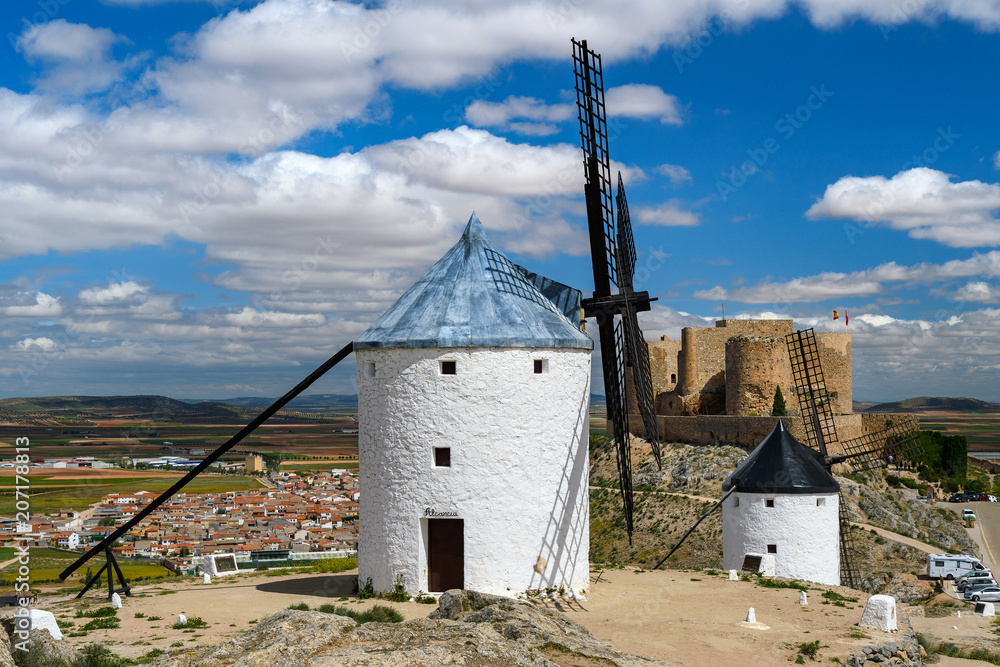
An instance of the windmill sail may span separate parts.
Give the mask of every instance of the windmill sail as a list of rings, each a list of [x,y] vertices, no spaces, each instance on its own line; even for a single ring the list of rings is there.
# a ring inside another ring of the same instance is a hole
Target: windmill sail
[[[821,453],[829,471],[834,463],[849,461],[855,471],[869,470],[886,466],[892,461],[911,460],[921,455],[923,450],[916,432],[917,420],[911,416],[904,417],[880,431],[864,434],[840,444],[836,430],[831,399],[826,387],[814,330],[810,328],[792,333],[785,337],[806,437],[806,443]],[[861,578],[857,567],[852,529],[842,491],[839,498],[840,510],[841,576],[842,584],[852,588],[860,588]]]
[[[623,507],[629,539],[633,533],[631,474],[631,458],[625,376],[626,368],[630,366],[647,438],[651,440],[658,465],[660,457],[649,367],[648,350],[636,317],[637,312],[650,310],[649,292],[634,292],[633,279],[636,255],[624,192],[619,175],[619,191],[617,203],[612,198],[603,76],[600,55],[589,49],[586,41],[572,39],[578,113],[586,179],[585,194],[594,279],[593,297],[582,302],[586,318],[596,318],[599,333],[609,421],[613,427]],[[616,226],[614,204],[618,205],[618,222]]]

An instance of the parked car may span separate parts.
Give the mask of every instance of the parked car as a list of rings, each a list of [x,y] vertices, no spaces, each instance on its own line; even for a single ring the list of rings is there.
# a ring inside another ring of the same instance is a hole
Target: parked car
[[[961,493],[956,493],[949,498],[949,502],[955,503],[970,502],[971,500],[969,494]]]
[[[988,586],[981,589],[968,591],[964,595],[965,599],[978,602],[979,601],[989,601],[993,602],[1000,601],[1000,587],[996,586]]]
[[[1000,586],[992,577],[974,577],[962,582],[958,583],[956,587],[961,592],[971,591],[994,586]]]
[[[987,497],[989,502],[994,502],[994,503],[998,502],[998,498],[996,496],[992,495],[988,495]]]

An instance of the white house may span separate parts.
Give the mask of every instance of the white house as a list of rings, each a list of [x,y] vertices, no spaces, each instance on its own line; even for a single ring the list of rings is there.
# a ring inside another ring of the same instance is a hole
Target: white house
[[[459,242],[354,342],[358,368],[360,489],[359,534],[359,579],[363,586],[370,578],[375,591],[389,591],[398,581],[411,593],[464,588],[511,596],[526,590],[563,587],[574,591],[588,587],[588,417],[592,340],[580,330],[580,293],[514,266],[488,238],[474,213]]]
[[[736,490],[723,502],[723,564],[725,569],[741,569],[747,556],[774,562],[774,575],[832,585],[840,585],[839,524],[839,485],[825,467],[820,454],[797,441],[779,421],[772,432],[723,483],[723,491]]]

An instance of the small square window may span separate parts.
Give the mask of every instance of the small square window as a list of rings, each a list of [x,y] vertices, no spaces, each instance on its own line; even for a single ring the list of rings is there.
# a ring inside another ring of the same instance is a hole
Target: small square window
[[[765,507],[769,508],[773,508],[774,506],[774,499],[765,499]]]
[[[451,467],[451,447],[434,447],[434,465],[437,467]]]
[[[533,359],[534,371],[535,374],[542,374],[548,372],[548,364],[547,360],[543,359]]]
[[[767,553],[770,554],[776,554],[777,552],[777,545],[775,544],[768,544],[767,547]]]
[[[817,498],[817,502],[816,503],[818,507],[824,507],[826,503],[826,499],[824,498]]]
[[[376,363],[370,362],[364,365],[365,378],[372,379],[376,377]]]
[[[444,361],[441,361],[440,371],[442,375],[455,375],[457,372],[457,362],[453,360],[448,360]]]
[[[734,497],[733,503],[733,507],[739,507],[740,505],[740,498],[738,497]]]

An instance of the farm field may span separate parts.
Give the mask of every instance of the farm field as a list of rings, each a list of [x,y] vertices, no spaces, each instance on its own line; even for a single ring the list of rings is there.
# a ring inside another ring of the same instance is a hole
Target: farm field
[[[8,460],[13,457],[13,446],[17,438],[28,437],[32,460],[80,456],[93,456],[101,460],[118,461],[130,457],[151,457],[166,454],[186,455],[189,449],[213,450],[225,442],[242,427],[242,423],[214,423],[140,422],[124,420],[87,421],[51,425],[0,423],[0,460]],[[274,417],[241,442],[224,460],[241,460],[248,451],[277,453],[286,458],[293,456],[322,457],[357,456],[357,433],[343,433],[344,428],[358,428],[352,416],[345,416],[320,420],[309,419],[304,423],[289,423]]]
[[[32,548],[30,552],[30,584],[53,583],[62,586],[68,586],[81,583],[88,567],[96,573],[104,561],[100,558],[95,558],[64,582],[59,581],[59,574],[82,555],[46,548]],[[172,572],[159,565],[146,562],[134,562],[127,559],[119,559],[119,564],[126,579],[131,582],[141,578],[160,578],[174,576]],[[11,592],[15,579],[18,575],[18,564],[14,563],[0,570],[0,595]]]
[[[945,412],[930,412],[920,414],[920,423],[922,429],[941,431],[950,435],[965,435],[967,439],[970,453],[981,452],[995,452],[1000,453],[1000,413],[967,413]]]

